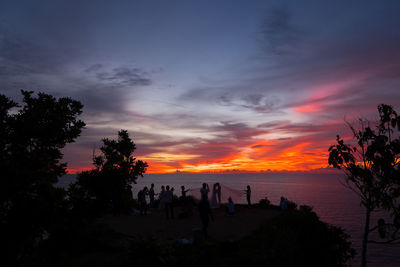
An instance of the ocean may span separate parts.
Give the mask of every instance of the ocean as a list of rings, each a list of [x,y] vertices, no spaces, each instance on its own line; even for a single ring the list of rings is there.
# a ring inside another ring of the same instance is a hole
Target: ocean
[[[187,189],[192,189],[192,194],[196,194],[202,183],[208,183],[211,191],[213,183],[219,182],[222,186],[222,201],[225,202],[229,196],[234,197],[234,203],[246,203],[244,191],[249,184],[252,191],[252,202],[255,203],[266,196],[272,204],[279,205],[280,197],[283,196],[300,205],[311,205],[322,221],[341,227],[351,236],[351,240],[358,254],[351,265],[359,266],[361,249],[362,231],[365,219],[365,213],[356,194],[342,184],[344,174],[278,174],[274,173],[268,174],[255,173],[245,174],[148,174],[139,178],[133,188],[134,198],[139,189],[154,183],[156,193],[160,191],[161,185],[169,185],[175,188],[175,194],[180,195],[180,188],[183,184]],[[400,266],[400,245],[386,245],[368,244],[368,265],[384,267]],[[65,187],[74,179],[76,175],[68,175],[60,178],[59,185]],[[372,215],[371,223],[375,222],[381,217],[388,218],[384,212],[378,212]],[[377,236],[371,235],[377,240]]]

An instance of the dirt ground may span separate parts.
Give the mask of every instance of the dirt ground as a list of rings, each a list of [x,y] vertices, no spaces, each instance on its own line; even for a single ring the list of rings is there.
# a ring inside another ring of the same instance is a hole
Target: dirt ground
[[[193,211],[193,216],[189,218],[179,219],[178,214],[182,212],[180,207],[175,207],[174,212],[175,218],[166,220],[165,210],[151,209],[149,214],[145,216],[141,216],[138,214],[125,216],[107,216],[102,218],[100,222],[107,224],[115,231],[125,235],[134,236],[141,234],[151,233],[154,237],[165,240],[190,239],[193,237],[193,231],[196,229],[201,229],[201,221],[196,207]],[[224,207],[213,209],[214,221],[210,221],[208,231],[208,237],[218,240],[236,240],[241,238],[255,230],[262,222],[271,218],[279,214],[279,210],[255,207],[239,206],[235,206],[235,215],[228,215]]]

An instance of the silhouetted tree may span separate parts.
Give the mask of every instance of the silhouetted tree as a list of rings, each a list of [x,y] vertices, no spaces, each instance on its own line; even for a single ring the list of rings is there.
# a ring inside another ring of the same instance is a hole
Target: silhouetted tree
[[[118,140],[102,139],[103,145],[100,149],[102,154],[98,156],[94,156],[93,161],[95,168],[89,171],[84,171],[78,175],[76,183],[72,184],[69,189],[69,195],[76,209],[80,209],[85,213],[89,212],[95,215],[111,211],[115,213],[125,212],[129,211],[132,206],[132,183],[136,183],[138,176],[143,176],[148,164],[133,157],[133,153],[136,148],[135,144],[130,138],[126,130],[122,130],[118,132]]]
[[[0,168],[1,172],[0,187],[0,230],[1,242],[7,246],[1,251],[7,256],[2,258],[2,262],[8,264],[15,264],[17,259],[21,259],[26,255],[44,238],[52,232],[53,226],[67,207],[65,199],[66,194],[65,190],[52,186],[58,181],[58,177],[66,173],[66,163],[61,162],[63,155],[61,150],[66,144],[74,141],[79,135],[85,124],[76,118],[82,111],[82,103],[68,98],[57,98],[44,93],[39,93],[37,97],[33,96],[33,92],[21,91],[23,96],[23,102],[21,106],[4,95],[0,95]]]
[[[329,147],[329,164],[338,169],[343,169],[346,175],[346,185],[356,193],[361,198],[361,205],[365,207],[365,222],[362,247],[362,266],[366,266],[367,243],[394,243],[399,239],[397,233],[400,226],[400,210],[398,204],[400,193],[400,141],[399,134],[394,132],[400,130],[400,118],[392,107],[388,105],[383,104],[378,106],[378,110],[380,118],[379,122],[375,130],[371,129],[368,122],[360,120],[361,130],[356,130],[353,126],[349,125],[354,135],[356,145],[345,144],[342,138],[337,136],[337,144]],[[382,218],[376,226],[371,227],[370,217],[372,212],[379,208],[389,211],[393,219],[393,223],[385,223]],[[377,229],[380,235],[386,241],[377,241],[369,240],[369,233]]]

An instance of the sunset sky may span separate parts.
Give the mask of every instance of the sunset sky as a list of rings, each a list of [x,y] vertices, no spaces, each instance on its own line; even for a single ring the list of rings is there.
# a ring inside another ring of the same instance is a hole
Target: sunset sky
[[[192,172],[237,170],[246,171],[314,170],[327,167],[328,147],[335,142],[336,134],[351,136],[344,122],[361,117],[373,120],[377,117],[376,105],[383,103],[390,104],[400,111],[400,1],[203,1],[54,1],[35,1],[1,0],[0,5],[0,92],[16,100],[21,101],[20,89],[46,92],[58,97],[68,96],[81,101],[84,105],[83,120],[88,124],[76,143],[66,146],[64,160],[68,162],[70,171],[74,172],[91,167],[92,149],[99,149],[101,137],[115,138],[118,130],[127,129],[137,146],[136,157],[149,162],[149,173],[184,171]]]

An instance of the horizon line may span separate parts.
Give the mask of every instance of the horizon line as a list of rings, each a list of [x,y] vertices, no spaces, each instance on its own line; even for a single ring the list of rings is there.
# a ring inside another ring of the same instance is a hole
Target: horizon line
[[[144,173],[144,175],[149,174],[252,174],[273,174],[294,173],[298,173],[321,174],[331,174],[335,173],[339,174],[344,172],[334,168],[317,168],[319,169],[301,170],[264,170],[260,171],[242,170],[232,170],[210,171],[200,171],[196,172],[186,171],[181,171],[178,169],[174,171],[162,172],[150,172]],[[83,168],[79,170],[75,170],[67,169],[67,174],[78,174],[84,171],[89,171],[94,168]]]

